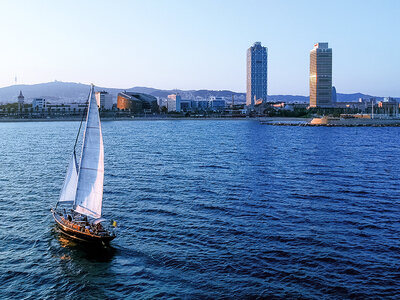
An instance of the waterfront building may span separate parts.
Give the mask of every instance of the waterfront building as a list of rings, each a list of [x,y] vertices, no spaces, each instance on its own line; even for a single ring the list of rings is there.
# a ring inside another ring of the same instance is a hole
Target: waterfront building
[[[384,97],[383,100],[383,102],[397,102],[395,98],[389,97]]]
[[[198,106],[197,105],[197,101],[188,99],[181,99],[180,106],[180,111],[183,112],[191,112],[196,111]]]
[[[168,95],[168,100],[167,98],[168,104],[168,111],[185,112],[190,112],[194,111],[198,108],[197,101],[189,99],[182,99],[182,97],[178,94],[170,94],[172,95]]]
[[[226,103],[224,98],[222,97],[218,97],[212,96],[209,98],[208,107],[213,111],[223,111],[225,108]]]
[[[48,110],[52,111],[50,112],[69,113],[78,113],[82,112],[86,109],[87,105],[86,103],[73,103],[63,104],[65,103],[57,104],[52,104],[48,102],[46,104],[47,111]]]
[[[166,100],[167,105],[162,106],[167,106],[168,112],[176,112],[183,113],[187,112],[206,111],[224,111],[226,106],[226,100],[222,97],[211,96],[207,99],[201,98],[196,98],[196,100],[192,99],[184,99],[178,94],[170,94]],[[165,102],[159,101],[160,104]]]
[[[258,102],[267,101],[267,84],[268,80],[267,75],[267,61],[268,57],[267,48],[262,46],[260,42],[255,42],[252,47],[247,50],[247,84],[246,101],[246,105],[253,109],[255,104]]]
[[[335,105],[337,101],[337,98],[336,89],[333,85],[332,88],[332,104]]]
[[[157,103],[160,110],[161,112],[163,108],[164,106],[167,110],[168,112],[168,99],[164,98],[157,98]]]
[[[332,107],[332,49],[328,47],[328,43],[316,43],[310,53],[310,107]]]
[[[153,96],[146,94],[142,93],[128,92],[124,91],[126,92],[118,93],[117,100],[117,108],[121,110],[134,112],[135,113],[142,113],[146,110],[150,110],[153,112],[158,112],[157,98]]]
[[[105,91],[95,92],[95,96],[98,107],[103,110],[111,110],[113,106],[113,99],[112,95]]]
[[[172,111],[180,112],[181,110],[181,100],[182,100],[180,95],[178,94],[172,94],[167,96],[168,100],[168,105],[167,107],[169,112]]]
[[[32,108],[35,110],[41,110],[46,108],[46,100],[43,98],[35,98],[34,100],[33,98],[32,104]]]
[[[205,100],[200,100],[196,101],[196,103],[197,109],[201,111],[202,110],[206,111],[208,109],[209,101]]]
[[[18,97],[18,111],[22,111],[22,110],[24,106],[24,97],[22,93],[22,91],[20,91],[20,93]]]
[[[359,109],[364,113],[371,113],[371,116],[373,111],[372,107],[376,105],[376,99],[375,97],[371,97],[369,98],[359,98],[357,104],[358,102],[358,109]],[[337,104],[336,105],[337,107]]]
[[[375,97],[371,97],[367,98],[359,98],[358,101],[360,103],[367,103],[372,104],[370,103],[375,103],[377,102]]]
[[[386,117],[392,116],[393,117],[397,117],[399,113],[399,103],[397,102],[395,98],[389,97],[384,97],[383,101],[378,102],[378,113],[382,116],[379,116],[377,113],[376,117]]]

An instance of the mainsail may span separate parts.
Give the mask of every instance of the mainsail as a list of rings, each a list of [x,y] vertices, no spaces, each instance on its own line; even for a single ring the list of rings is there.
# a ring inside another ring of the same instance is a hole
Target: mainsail
[[[95,218],[101,217],[103,192],[104,170],[104,150],[99,112],[94,93],[94,89],[92,85],[89,97],[89,102],[85,129],[83,143],[76,193],[74,205],[74,210],[79,213]]]
[[[76,162],[75,151],[72,155],[68,168],[62,189],[61,190],[60,199],[59,197],[59,202],[68,203],[72,204],[75,200],[77,186],[78,178],[78,174]]]

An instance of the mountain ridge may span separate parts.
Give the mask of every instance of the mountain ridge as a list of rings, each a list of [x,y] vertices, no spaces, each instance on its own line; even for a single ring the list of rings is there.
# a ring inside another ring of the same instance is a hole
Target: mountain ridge
[[[72,82],[52,81],[54,82],[41,83],[29,85],[23,84],[9,86],[0,88],[0,103],[7,103],[16,102],[21,89],[27,103],[31,102],[35,98],[46,98],[49,102],[54,103],[84,102],[87,98],[90,85],[81,83]],[[183,99],[193,99],[206,98],[210,96],[224,97],[230,100],[233,94],[235,103],[244,103],[246,99],[246,93],[234,92],[227,90],[208,90],[204,89],[198,90],[184,90],[176,89],[166,90],[147,87],[142,87],[138,86],[126,89],[101,87],[96,87],[96,91],[104,90],[112,94],[115,102],[117,94],[122,91],[145,93],[156,97],[165,98],[170,94],[175,93],[180,93]],[[303,102],[309,102],[309,97],[300,95],[268,95],[268,101]],[[338,92],[337,97],[337,102],[354,102],[361,98],[367,98],[374,97],[378,100],[383,100],[382,96],[373,96],[361,93],[343,94]]]

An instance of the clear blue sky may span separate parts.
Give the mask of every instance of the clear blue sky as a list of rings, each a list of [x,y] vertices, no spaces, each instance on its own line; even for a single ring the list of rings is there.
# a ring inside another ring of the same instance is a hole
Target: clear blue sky
[[[87,1],[35,1],[2,0],[0,4],[0,36],[1,40],[0,73],[0,87],[12,85],[16,74],[20,84],[31,84],[56,80],[88,83],[92,82],[99,86],[126,88],[136,86],[144,86],[167,89],[228,89],[236,91],[246,91],[246,49],[257,40],[269,48],[269,94],[291,94],[308,95],[309,52],[316,42],[328,42],[333,49],[333,82],[339,93],[361,92],[381,96],[400,96],[400,0],[377,0],[315,1],[311,0],[239,1],[184,1],[162,0],[156,1]]]

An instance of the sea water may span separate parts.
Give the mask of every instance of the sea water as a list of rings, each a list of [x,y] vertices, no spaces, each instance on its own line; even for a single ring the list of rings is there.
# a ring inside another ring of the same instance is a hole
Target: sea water
[[[57,201],[80,122],[0,123],[0,298],[64,298],[68,299],[113,298],[266,298],[270,297],[299,298],[361,298],[394,297],[400,295],[400,128],[346,128],[267,126],[254,121],[220,121],[187,120],[183,121],[128,121],[106,122],[102,124],[105,153],[105,172],[103,214],[108,219],[117,221],[118,236],[109,247],[91,247],[68,240],[55,227],[50,211]]]

